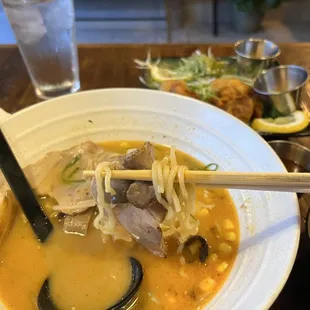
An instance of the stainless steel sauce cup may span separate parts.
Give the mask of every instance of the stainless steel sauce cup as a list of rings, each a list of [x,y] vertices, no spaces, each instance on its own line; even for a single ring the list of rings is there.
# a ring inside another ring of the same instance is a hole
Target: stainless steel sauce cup
[[[286,167],[289,172],[310,172],[310,149],[304,146],[294,142],[290,141],[277,140],[273,140],[268,142],[280,158]],[[301,231],[302,233],[306,231],[310,237],[310,223],[309,219],[310,215],[310,194],[298,194],[299,200],[299,204],[301,216]],[[307,237],[307,245],[309,245],[309,240]]]
[[[288,115],[301,108],[301,97],[303,89],[307,81],[308,75],[306,70],[301,67],[293,65],[288,65],[284,66],[280,66],[271,68],[260,73],[253,81],[253,90],[263,97],[263,99],[273,105],[277,111],[284,115]]]
[[[270,67],[281,53],[279,47],[274,43],[270,41],[265,39],[253,38],[249,38],[249,39],[237,41],[234,45],[234,49],[237,56],[236,57],[238,65],[239,74],[244,75],[250,77],[254,77],[261,71]]]
[[[289,172],[310,172],[310,149],[300,144],[291,141],[279,140],[273,140],[268,142],[269,144],[274,150],[281,159]]]

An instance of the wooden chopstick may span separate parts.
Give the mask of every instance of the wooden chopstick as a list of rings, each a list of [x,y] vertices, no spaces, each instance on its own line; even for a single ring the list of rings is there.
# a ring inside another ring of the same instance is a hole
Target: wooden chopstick
[[[310,193],[310,173],[282,173],[246,172],[197,171],[191,171],[189,170],[185,172],[184,178],[186,183],[194,183],[199,186],[204,186],[216,188],[243,189],[270,191],[296,192],[301,193]],[[111,178],[116,179],[150,181],[152,180],[152,175],[151,170],[112,170]],[[94,170],[85,170],[83,174],[86,177],[91,177],[95,175]],[[104,177],[106,172],[101,172]]]

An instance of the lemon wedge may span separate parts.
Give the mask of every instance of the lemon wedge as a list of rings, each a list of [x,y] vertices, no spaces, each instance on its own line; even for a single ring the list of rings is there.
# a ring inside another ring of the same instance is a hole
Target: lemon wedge
[[[191,78],[192,76],[191,74],[187,73],[181,74],[183,73],[177,73],[171,70],[157,66],[151,66],[150,71],[150,72],[152,79],[158,82],[162,82],[172,80],[187,80]]]
[[[296,111],[291,114],[292,115],[278,117],[274,119],[272,118],[258,118],[253,120],[252,124],[252,128],[258,131],[264,132],[277,133],[293,133],[298,132],[304,129],[308,126],[309,122],[309,118],[307,113],[303,111]]]

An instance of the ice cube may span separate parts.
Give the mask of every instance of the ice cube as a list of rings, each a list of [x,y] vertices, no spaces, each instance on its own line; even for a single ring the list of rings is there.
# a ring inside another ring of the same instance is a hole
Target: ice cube
[[[55,0],[49,6],[45,17],[48,27],[60,29],[70,29],[73,27],[74,19],[74,10],[72,1]]]
[[[11,24],[16,36],[17,40],[25,44],[32,44],[39,41],[47,32],[42,16],[38,8],[34,7],[24,6],[18,7],[13,7],[5,9]]]

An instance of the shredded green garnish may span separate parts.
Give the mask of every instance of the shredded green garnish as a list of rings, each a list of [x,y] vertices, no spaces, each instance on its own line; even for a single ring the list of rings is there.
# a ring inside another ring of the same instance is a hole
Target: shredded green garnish
[[[70,184],[73,183],[82,183],[86,181],[83,179],[72,179],[73,177],[80,169],[79,167],[75,167],[75,168],[71,170],[72,167],[81,159],[82,155],[83,154],[79,154],[75,156],[74,157],[65,167],[62,172],[62,180],[66,183]]]
[[[159,76],[162,75],[165,81],[169,80],[180,79],[186,82],[187,89],[194,93],[203,101],[207,101],[212,98],[216,98],[216,94],[211,85],[211,82],[215,79],[223,75],[227,70],[228,61],[220,61],[214,57],[210,48],[206,54],[204,54],[199,51],[197,51],[190,56],[189,57],[181,58],[179,62],[171,64],[165,62],[161,62],[159,58],[157,61],[153,61],[149,52],[145,61],[137,60],[136,58],[135,62],[140,69],[148,69],[152,78],[157,81],[158,76],[153,78],[154,72],[158,73],[160,72]]]
[[[182,64],[175,70],[183,74],[187,74],[192,76],[193,78],[198,79],[202,77],[217,77],[223,74],[224,66],[223,62],[216,60],[212,55],[211,57],[204,54],[199,53],[195,53],[189,57],[185,58],[181,58]]]
[[[215,163],[211,163],[207,165],[204,169],[204,170],[211,171],[217,171],[219,167],[219,165]]]
[[[188,82],[187,84],[187,88],[197,94],[201,100],[206,101],[210,99],[211,98],[216,98],[216,94],[212,87],[210,83],[210,80],[206,80],[202,79],[201,80],[197,80],[192,82]]]
[[[186,76],[188,80],[198,80],[201,78],[213,77],[218,77],[224,74],[227,66],[227,62],[217,60],[213,55],[210,48],[207,54],[204,54],[198,51],[197,51],[188,57],[181,58],[179,64],[176,66],[171,67],[166,67],[166,65],[161,63],[160,59],[157,59],[157,61],[152,61],[150,53],[147,54],[147,58],[143,61],[136,59],[134,61],[139,69],[148,69],[150,70],[156,67],[166,73],[165,74],[166,78],[171,78],[172,80],[181,76]]]

